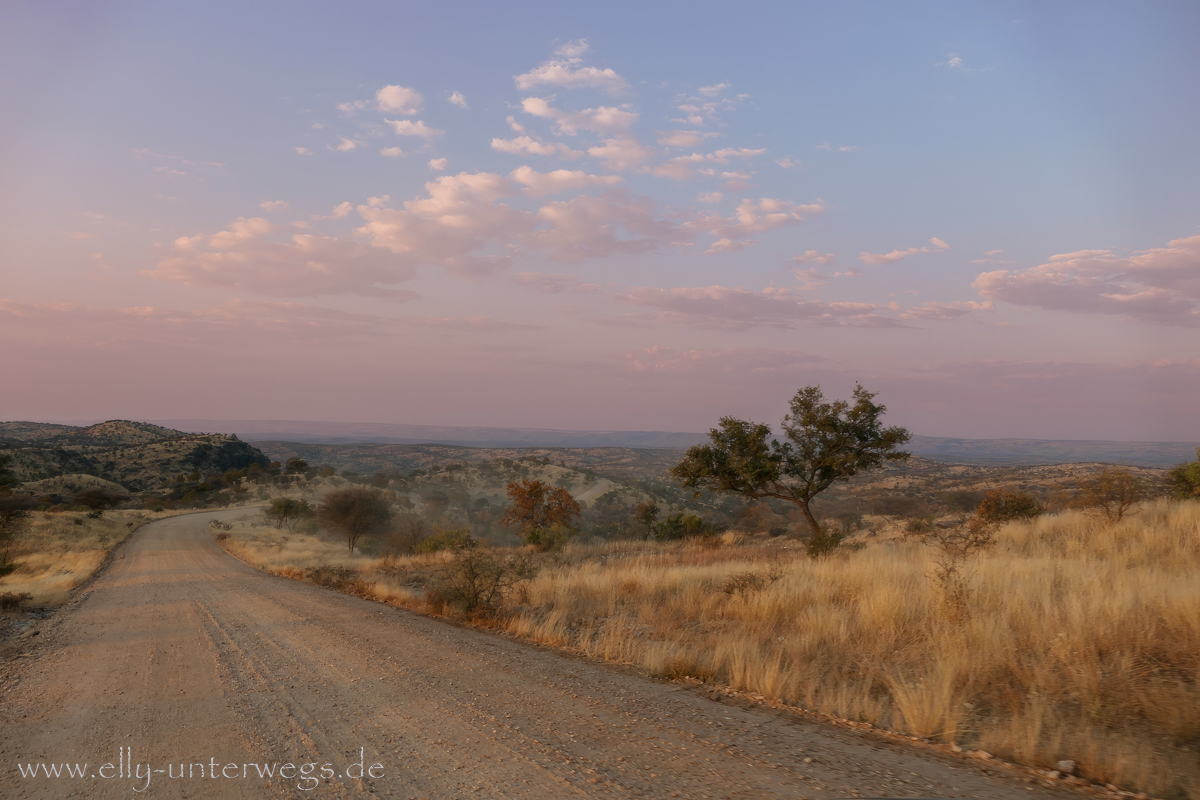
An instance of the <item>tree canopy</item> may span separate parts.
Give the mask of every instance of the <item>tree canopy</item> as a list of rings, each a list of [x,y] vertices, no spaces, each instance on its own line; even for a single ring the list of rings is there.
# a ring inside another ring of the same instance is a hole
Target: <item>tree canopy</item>
[[[552,487],[540,480],[523,480],[508,484],[507,492],[512,504],[505,512],[500,521],[505,526],[520,526],[519,536],[526,541],[533,532],[545,531],[557,525],[570,527],[573,520],[582,513],[581,507],[565,488]]]
[[[283,526],[287,528],[289,532],[293,532],[296,523],[303,519],[310,518],[314,515],[314,510],[306,500],[283,496],[273,498],[263,513],[277,527]]]
[[[358,541],[362,536],[383,533],[392,519],[392,508],[382,493],[377,490],[363,487],[337,489],[328,493],[317,509],[316,516],[321,525],[346,537],[349,551],[352,555]]]
[[[887,407],[874,402],[875,395],[857,384],[852,401],[838,400],[827,402],[819,386],[802,387],[790,401],[790,410],[781,423],[782,439],[774,438],[768,425],[722,416],[719,427],[710,430],[709,443],[693,446],[670,472],[687,488],[737,494],[754,499],[775,498],[796,503],[816,537],[822,530],[811,509],[811,500],[836,482],[847,480],[860,472],[881,468],[886,462],[903,461],[912,455],[898,449],[912,437],[909,431],[901,427],[884,427],[881,421]]]

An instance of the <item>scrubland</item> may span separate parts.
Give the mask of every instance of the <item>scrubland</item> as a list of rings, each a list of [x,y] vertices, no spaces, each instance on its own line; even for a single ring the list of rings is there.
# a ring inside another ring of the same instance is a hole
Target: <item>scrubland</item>
[[[70,591],[88,579],[103,564],[108,552],[144,523],[170,514],[136,511],[111,511],[98,518],[88,516],[84,513],[35,512],[14,544],[10,556],[17,569],[0,578],[0,595],[16,596],[29,595],[21,599],[22,606],[51,607],[62,605],[69,599]]]
[[[663,677],[696,679],[731,687],[774,702],[989,753],[1028,766],[1050,769],[1061,759],[1077,761],[1079,774],[1097,783],[1168,798],[1200,797],[1200,503],[1154,502],[1114,524],[1077,510],[1002,526],[992,547],[970,561],[965,570],[968,592],[948,596],[935,576],[935,551],[917,539],[860,537],[861,546],[813,561],[795,541],[728,535],[699,542],[576,542],[553,554],[520,553],[536,565],[536,575],[516,584],[493,609],[470,616],[471,622],[598,659],[635,665]],[[222,537],[229,551],[264,569],[426,612],[452,613],[435,592],[462,558],[449,553],[377,558],[347,554],[344,545],[261,526],[238,525]]]

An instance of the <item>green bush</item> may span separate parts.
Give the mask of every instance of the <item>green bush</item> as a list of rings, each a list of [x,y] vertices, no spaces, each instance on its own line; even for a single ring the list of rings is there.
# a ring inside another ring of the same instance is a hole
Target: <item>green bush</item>
[[[975,515],[981,520],[990,523],[1000,523],[1017,520],[1034,518],[1044,513],[1044,507],[1034,498],[1027,494],[1003,489],[997,489],[988,493],[980,503]]]
[[[540,552],[547,552],[560,549],[565,543],[578,534],[578,530],[562,523],[557,523],[546,528],[531,528],[526,530],[524,534],[524,542],[532,546]]]
[[[1200,448],[1197,448],[1197,459],[1193,462],[1181,464],[1170,470],[1168,474],[1168,481],[1179,499],[1195,499],[1200,500]]]
[[[656,525],[655,530],[655,538],[660,541],[665,541],[696,538],[704,538],[714,535],[717,530],[693,513],[681,512],[671,515]]]
[[[416,553],[433,553],[445,550],[461,551],[473,548],[479,543],[470,534],[469,528],[445,529],[435,525],[434,533],[416,545]]]

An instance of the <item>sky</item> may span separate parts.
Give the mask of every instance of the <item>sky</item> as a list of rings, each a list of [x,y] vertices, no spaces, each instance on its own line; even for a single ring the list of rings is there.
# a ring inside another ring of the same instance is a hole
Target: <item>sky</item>
[[[925,3],[688,2],[518,3],[97,2],[6,2],[0,17],[0,419],[275,419],[606,430],[707,430],[726,414],[777,425],[797,389],[818,383],[829,397],[846,397],[859,382],[888,407],[887,420],[928,436],[1200,441],[1200,48],[1200,6],[1193,2]]]

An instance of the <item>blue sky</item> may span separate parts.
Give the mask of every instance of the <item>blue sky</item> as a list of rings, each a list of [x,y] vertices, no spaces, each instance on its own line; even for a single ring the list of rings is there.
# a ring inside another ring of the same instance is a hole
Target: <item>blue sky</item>
[[[1200,388],[1200,93],[1200,7],[1187,3],[564,4],[33,3],[7,7],[0,37],[0,237],[1,365],[23,380],[0,405],[3,418],[159,417],[274,418],[595,428],[704,429],[723,413],[775,421],[794,389],[813,382],[843,394],[858,380],[879,393],[897,421],[927,435],[1200,439],[1191,400]],[[86,374],[91,392],[69,391]]]

